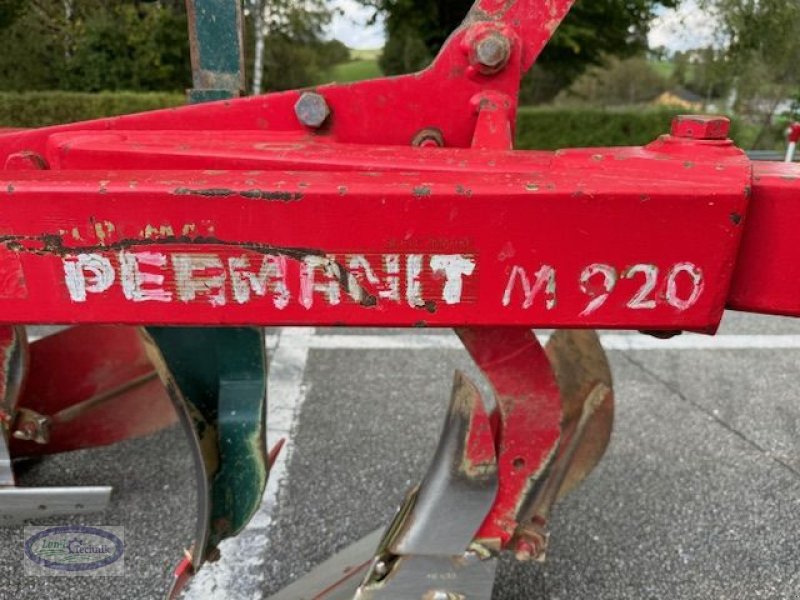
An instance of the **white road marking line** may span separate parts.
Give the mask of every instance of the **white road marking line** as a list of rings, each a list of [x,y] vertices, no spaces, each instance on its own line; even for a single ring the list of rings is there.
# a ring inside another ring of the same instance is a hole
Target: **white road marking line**
[[[286,328],[267,340],[267,345],[271,350],[267,395],[267,445],[269,450],[281,437],[286,438],[286,442],[270,473],[261,506],[244,531],[235,538],[223,542],[220,547],[221,559],[213,564],[206,565],[193,580],[184,596],[184,600],[217,600],[221,598],[242,598],[241,591],[263,588],[264,576],[263,565],[266,559],[264,552],[267,541],[267,530],[270,524],[282,481],[285,477],[287,463],[293,450],[291,434],[301,407],[308,391],[303,382],[308,353],[308,345],[293,343],[295,339],[313,339],[315,328]]]
[[[663,340],[640,334],[601,334],[602,345],[608,350],[727,350],[750,349],[800,349],[800,335],[742,335],[726,334],[715,336],[709,336],[687,333],[667,340]],[[298,335],[282,340],[282,344],[313,349],[342,350],[440,349],[451,350],[460,350],[464,348],[454,333],[441,334],[353,335]],[[543,342],[549,335],[540,335]]]
[[[310,349],[335,350],[412,350],[419,349],[462,350],[463,346],[453,332],[435,334],[347,335],[317,335],[314,327],[285,328],[267,337],[267,346],[271,353],[268,387],[267,441],[269,449],[282,437],[286,437],[286,443],[271,472],[260,509],[243,532],[236,538],[222,542],[221,549],[222,558],[216,563],[207,566],[195,577],[184,596],[185,600],[215,600],[219,598],[241,597],[241,590],[261,589],[264,581],[263,565],[267,558],[263,553],[277,498],[293,449],[291,434],[308,391],[303,381]],[[609,350],[715,350],[800,349],[800,335],[721,335],[714,337],[687,333],[665,341],[638,334],[609,334],[601,334],[602,345]],[[548,331],[539,334],[543,342],[549,335]]]

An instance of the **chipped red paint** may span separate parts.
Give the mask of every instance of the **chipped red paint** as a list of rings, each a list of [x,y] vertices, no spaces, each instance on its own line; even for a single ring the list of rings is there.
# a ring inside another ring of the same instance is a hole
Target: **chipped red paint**
[[[495,503],[475,537],[489,547],[505,547],[512,537],[525,508],[525,500],[531,501],[532,485],[543,478],[545,469],[554,455],[560,438],[562,413],[560,396],[550,362],[533,332],[526,328],[458,328],[456,332],[476,363],[488,380],[495,394],[497,408],[493,417],[495,421],[499,487]]]

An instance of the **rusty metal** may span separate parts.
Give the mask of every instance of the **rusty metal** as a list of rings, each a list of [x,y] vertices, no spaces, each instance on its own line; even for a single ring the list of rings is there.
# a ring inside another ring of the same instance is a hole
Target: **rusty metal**
[[[445,145],[442,133],[440,130],[433,128],[425,128],[417,133],[412,140],[411,144],[412,146],[428,148],[435,147],[441,147]]]
[[[726,118],[718,116],[704,115],[683,115],[675,118],[672,123],[671,134],[674,138],[693,140],[727,140],[730,132],[730,121]]]
[[[613,381],[609,363],[596,332],[589,330],[557,330],[550,337],[545,347],[545,351],[552,365],[560,392],[564,414],[562,428],[567,438],[572,435],[584,413],[592,394],[600,391],[602,395],[598,404],[593,403],[591,420],[586,424],[578,446],[574,449],[569,468],[557,490],[559,498],[570,492],[591,472],[601,459],[610,441],[614,417]]]
[[[19,440],[26,441],[30,441],[37,444],[47,444],[50,440],[51,419],[48,417],[27,409],[22,408],[17,410],[15,420],[11,432],[12,436]]]
[[[193,89],[188,91],[189,102],[194,103],[227,99],[238,96],[245,87],[243,38],[242,33],[242,6],[240,2],[232,2],[228,0],[186,0],[193,79]]]
[[[499,31],[486,28],[477,24],[467,37],[468,43],[472,44],[470,61],[485,75],[490,75],[498,72],[504,68],[509,60],[511,52],[511,42],[508,37]]]

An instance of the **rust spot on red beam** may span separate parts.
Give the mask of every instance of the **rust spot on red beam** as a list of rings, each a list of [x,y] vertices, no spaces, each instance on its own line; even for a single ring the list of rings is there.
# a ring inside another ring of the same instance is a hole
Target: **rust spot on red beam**
[[[418,186],[412,189],[412,194],[416,197],[426,197],[431,195],[431,187],[427,185]]]
[[[230,197],[238,194],[240,196],[247,199],[252,199],[287,202],[298,201],[303,198],[303,194],[299,192],[276,190],[251,189],[238,192],[227,188],[217,188],[195,189],[181,187],[174,190],[175,195],[189,195],[207,197]]]
[[[192,189],[188,188],[176,188],[174,192],[177,195],[192,195],[208,197],[227,197],[232,196],[236,193],[233,190],[225,188]]]
[[[258,253],[270,255],[282,255],[290,258],[301,259],[307,256],[327,256],[324,252],[317,249],[285,247],[281,247],[255,242],[232,242],[209,236],[168,236],[157,238],[129,238],[105,244],[97,244],[78,246],[65,246],[62,236],[55,234],[44,234],[37,236],[26,236],[20,235],[0,236],[0,243],[12,250],[20,252],[27,252],[40,255],[50,255],[63,256],[83,253],[104,252],[123,250],[138,246],[202,245],[233,247]],[[44,246],[39,249],[27,247],[24,243],[40,243]]]
[[[263,200],[289,202],[298,201],[303,198],[303,194],[299,192],[279,191],[262,190],[258,189],[253,189],[240,192],[239,195],[245,198]]]

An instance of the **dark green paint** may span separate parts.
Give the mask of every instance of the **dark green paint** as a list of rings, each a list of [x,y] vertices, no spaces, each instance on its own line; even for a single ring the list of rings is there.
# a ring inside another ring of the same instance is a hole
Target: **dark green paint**
[[[208,533],[201,558],[207,558],[222,539],[233,536],[244,527],[260,505],[268,473],[264,425],[266,402],[266,362],[263,330],[254,328],[199,328],[151,327],[147,330],[163,358],[179,397],[186,405],[192,420],[192,428],[201,452],[200,468],[206,484],[208,505],[207,518]]]
[[[198,477],[198,501],[200,509],[196,543],[202,546],[202,552],[195,554],[193,563],[197,567],[214,554],[218,543],[242,530],[260,505],[268,474],[265,439],[266,385],[267,372],[263,330],[254,328],[185,328],[151,327],[146,329],[164,361],[173,398],[180,403],[186,427],[192,438]],[[241,5],[238,0],[187,0],[194,89],[188,91],[188,103],[224,100],[238,96],[244,87]]]
[[[241,3],[237,0],[187,0],[187,5],[194,89],[189,91],[189,102],[194,103],[231,98],[240,95],[244,88],[244,71]]]

